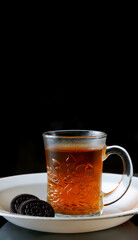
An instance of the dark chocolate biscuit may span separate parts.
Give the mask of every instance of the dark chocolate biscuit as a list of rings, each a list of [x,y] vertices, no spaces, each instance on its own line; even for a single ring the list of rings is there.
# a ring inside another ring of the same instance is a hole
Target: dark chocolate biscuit
[[[31,199],[26,201],[21,204],[18,210],[18,213],[25,215],[35,216],[44,217],[54,217],[55,215],[54,209],[53,209],[51,205],[44,201],[40,200]]]
[[[18,209],[21,203],[27,200],[32,199],[39,199],[35,196],[30,194],[19,194],[21,195],[17,195],[16,198],[15,196],[11,202],[10,207],[10,211],[14,213],[18,213]]]

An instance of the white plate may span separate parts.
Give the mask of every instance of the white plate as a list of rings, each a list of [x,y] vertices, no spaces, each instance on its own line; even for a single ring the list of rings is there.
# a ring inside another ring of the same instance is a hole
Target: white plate
[[[18,194],[25,193],[29,193],[33,194],[37,196],[42,200],[46,200],[46,179],[47,181],[46,173],[41,173],[37,174],[31,174],[14,176],[0,179],[0,215],[7,219],[10,222],[16,225],[29,229],[41,231],[45,232],[64,233],[75,233],[96,231],[113,227],[125,222],[133,216],[138,213],[138,177],[133,177],[132,185],[124,196],[124,197],[114,204],[104,208],[102,216],[84,217],[72,218],[60,217],[49,218],[28,216],[10,213],[9,210],[10,202],[14,196]],[[107,174],[103,173],[103,191],[108,191],[114,188],[121,179],[121,175],[113,174]]]

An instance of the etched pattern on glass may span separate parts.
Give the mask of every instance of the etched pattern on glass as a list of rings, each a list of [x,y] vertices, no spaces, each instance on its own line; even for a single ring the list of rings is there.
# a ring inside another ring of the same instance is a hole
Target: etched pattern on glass
[[[54,154],[51,155],[51,159],[47,165],[48,181],[48,201],[54,208],[56,212],[66,214],[70,214],[70,213],[78,215],[79,214],[92,214],[99,209],[101,178],[102,165],[97,161],[95,160],[95,156],[90,155],[89,161],[84,161],[84,157],[86,157],[86,151],[85,154],[75,153],[63,153],[59,161],[55,158]]]

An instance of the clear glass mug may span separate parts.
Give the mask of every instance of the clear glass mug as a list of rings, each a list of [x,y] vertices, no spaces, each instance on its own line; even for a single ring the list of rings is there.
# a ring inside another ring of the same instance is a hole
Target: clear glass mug
[[[47,201],[51,204],[54,209],[56,214],[62,214],[71,216],[80,215],[84,216],[89,215],[101,215],[103,207],[111,204],[119,200],[127,191],[131,183],[133,172],[133,168],[130,156],[126,150],[119,146],[106,146],[106,140],[107,134],[99,131],[79,130],[60,130],[56,131],[51,131],[43,133],[43,137],[46,156],[47,174]],[[121,157],[123,164],[123,176],[118,186],[112,191],[108,193],[103,193],[101,188],[102,184],[102,177],[103,161],[111,154],[116,154]]]

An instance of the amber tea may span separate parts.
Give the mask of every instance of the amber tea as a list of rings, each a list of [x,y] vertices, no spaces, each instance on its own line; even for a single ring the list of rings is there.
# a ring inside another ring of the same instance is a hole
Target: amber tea
[[[102,162],[103,149],[83,150],[85,149],[75,149],[68,148],[67,150],[63,149],[58,150],[54,149],[55,150],[46,149],[46,153],[47,169],[48,178],[47,193],[48,191],[47,201],[51,204],[54,209],[56,213],[76,215],[88,215],[100,211],[100,205],[99,207],[101,188]]]
[[[116,145],[110,146],[106,146],[106,140],[107,134],[99,131],[83,130],[59,130],[55,131],[51,131],[43,133],[43,137],[46,156],[47,174],[47,200],[54,209],[57,217],[65,216],[64,217],[87,216],[99,215],[102,214],[103,207],[114,203],[120,199],[127,191],[131,183],[133,174],[133,168],[130,156],[124,148]],[[122,178],[117,187],[110,192],[104,193],[101,188],[102,186],[102,176],[103,160],[106,160],[110,154],[116,154],[121,157],[123,164],[123,173]]]

